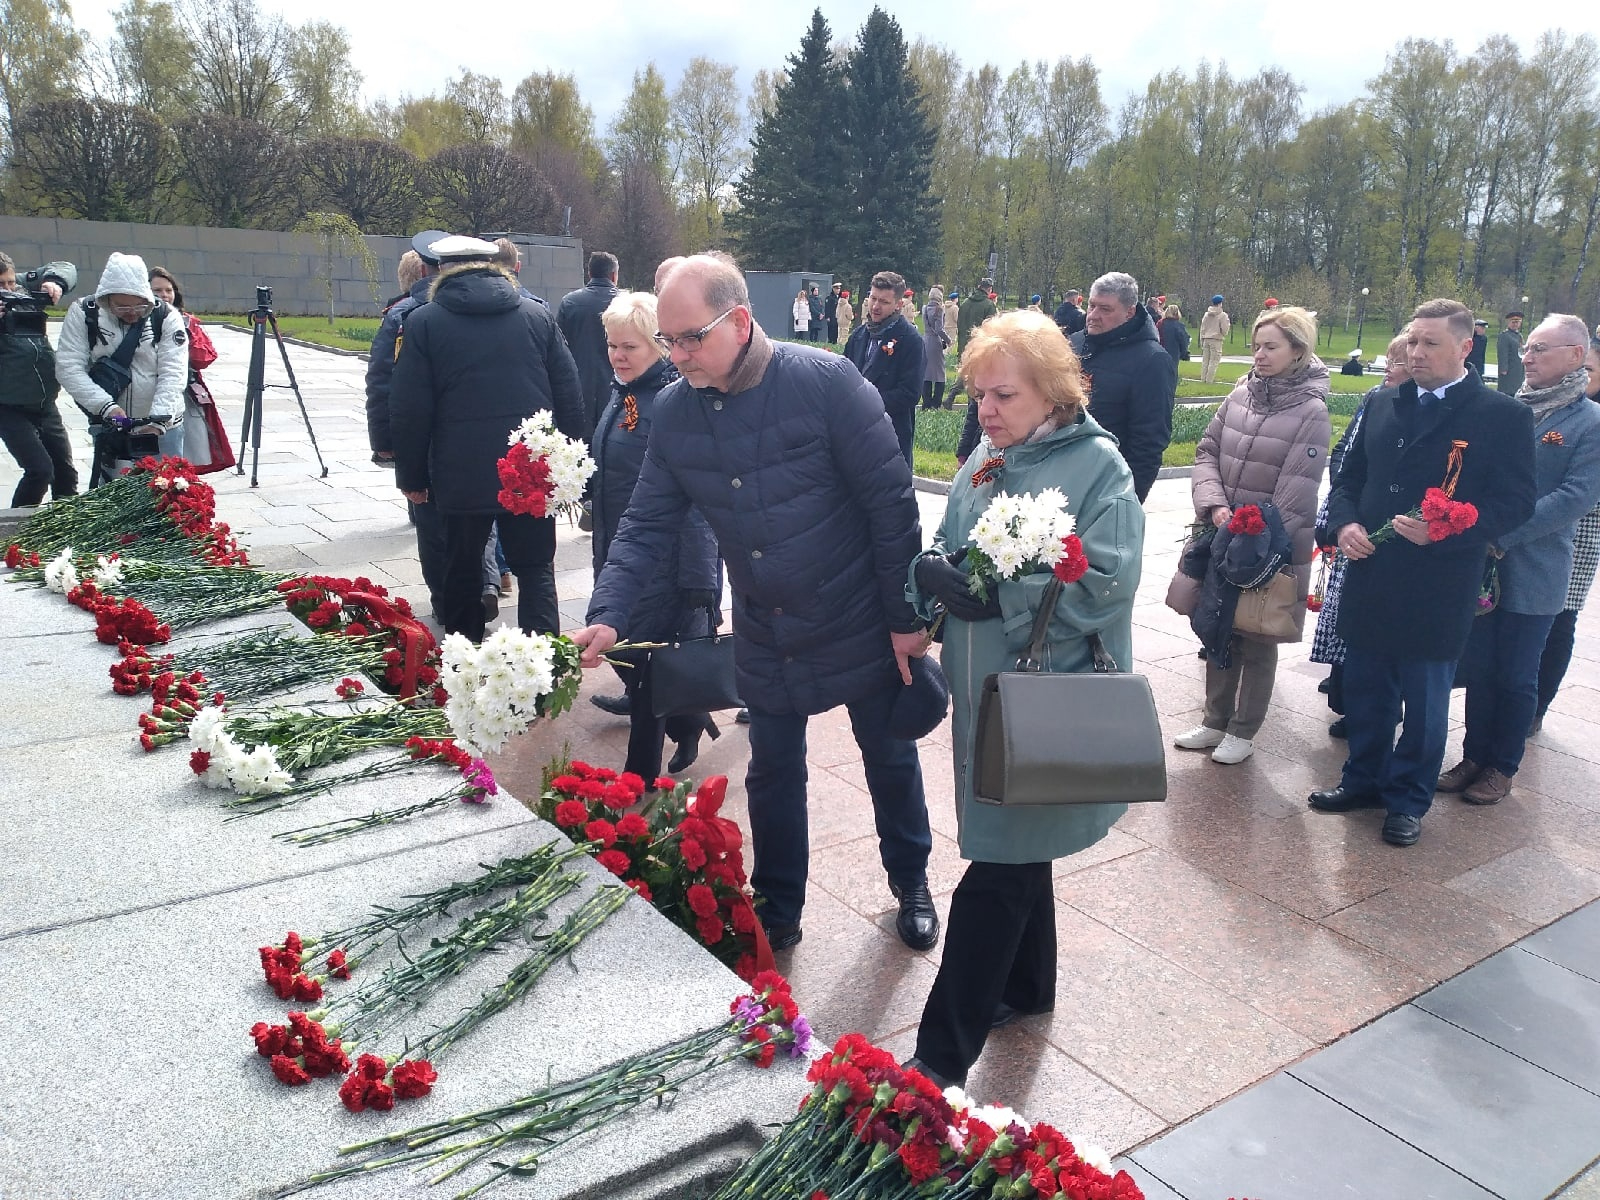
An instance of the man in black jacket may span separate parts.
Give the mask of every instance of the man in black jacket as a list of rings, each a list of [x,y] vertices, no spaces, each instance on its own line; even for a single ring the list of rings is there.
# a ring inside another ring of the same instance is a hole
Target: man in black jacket
[[[806,730],[808,717],[845,704],[861,754],[890,889],[899,899],[898,935],[915,950],[933,947],[940,928],[925,879],[931,839],[916,743],[890,734],[890,712],[928,642],[904,593],[910,563],[923,546],[912,482],[877,393],[838,355],[805,346],[772,343],[752,318],[743,275],[734,264],[701,254],[674,270],[659,295],[660,337],[685,379],[660,392],[639,478],[592,596],[588,627],[574,635],[589,668],[628,630],[631,609],[677,540],[691,506],[704,515],[723,553],[733,596],[737,683],[750,711],[750,761],[745,783],[754,848],[752,880],[774,950],[799,942],[809,857],[806,805]]]
[[[1064,334],[1069,337],[1083,329],[1085,325],[1085,317],[1079,305],[1081,293],[1078,289],[1068,289],[1062,302],[1054,311],[1053,318]]]
[[[863,306],[862,323],[850,334],[843,353],[880,393],[908,467],[912,465],[914,425],[925,365],[925,345],[921,333],[900,312],[900,298],[905,289],[902,275],[884,270],[872,277],[870,294]]]
[[[1133,475],[1136,494],[1143,503],[1155,481],[1170,437],[1177,385],[1177,366],[1162,346],[1148,311],[1140,304],[1137,280],[1123,272],[1112,272],[1098,278],[1091,287],[1084,329],[1068,339],[1080,358],[1094,416],[1118,440],[1119,448]]]
[[[1414,845],[1433,797],[1446,747],[1450,690],[1474,620],[1489,545],[1533,516],[1535,501],[1533,418],[1527,406],[1488,389],[1465,364],[1472,337],[1472,313],[1457,301],[1436,298],[1415,309],[1408,337],[1411,381],[1370,397],[1357,436],[1346,453],[1327,502],[1326,525],[1350,563],[1340,596],[1338,634],[1347,643],[1343,674],[1348,754],[1338,787],[1309,795],[1313,810],[1342,813],[1365,807],[1386,810],[1383,839],[1394,846]],[[1465,531],[1434,541],[1427,521],[1410,515],[1430,488],[1440,488],[1477,508],[1476,522]],[[1392,535],[1375,543],[1373,534],[1392,524]],[[1404,706],[1404,720],[1398,744],[1393,736]]]
[[[597,251],[589,257],[587,286],[568,293],[560,302],[556,320],[577,367],[582,388],[585,439],[591,438],[600,415],[609,400],[612,376],[601,315],[619,293],[617,282],[619,266],[617,258],[609,252]]]
[[[828,343],[837,345],[838,341],[839,327],[837,308],[842,289],[842,283],[835,280],[828,296],[824,302],[824,318],[826,323]]]
[[[1479,378],[1483,379],[1486,368],[1487,321],[1482,318],[1475,320],[1472,341],[1472,348],[1467,357],[1467,363],[1475,369]]]
[[[558,633],[560,624],[553,569],[556,538],[554,518],[509,513],[500,505],[497,461],[507,453],[509,435],[523,420],[541,410],[551,411],[557,428],[568,437],[583,437],[583,403],[577,368],[546,306],[521,296],[514,276],[490,262],[498,248],[477,238],[453,237],[432,244],[441,265],[429,302],[408,315],[390,389],[389,409],[398,487],[414,505],[436,505],[446,534],[444,576],[436,600],[444,629],[480,641],[486,624],[481,587],[485,542],[496,521],[508,563],[519,580],[518,625],[525,632]]]

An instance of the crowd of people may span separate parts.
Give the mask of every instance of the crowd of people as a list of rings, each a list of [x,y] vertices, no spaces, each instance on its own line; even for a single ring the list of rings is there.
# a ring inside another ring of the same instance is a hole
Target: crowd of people
[[[573,634],[586,668],[617,662],[624,693],[596,701],[630,720],[625,768],[646,779],[686,770],[718,728],[710,712],[656,716],[650,650],[615,646],[705,636],[720,626],[727,579],[738,690],[750,732],[746,788],[760,919],[775,951],[802,941],[808,870],[806,734],[809,717],[844,706],[860,752],[897,933],[910,948],[931,950],[942,934],[926,875],[932,837],[917,741],[952,708],[952,764],[963,875],[949,907],[942,958],[918,1031],[915,1060],[935,1081],[962,1082],[994,1027],[1054,1007],[1057,954],[1051,864],[1104,838],[1124,804],[996,805],[979,801],[973,774],[984,680],[1011,667],[1038,625],[1047,671],[1134,670],[1132,614],[1144,556],[1144,504],[1171,436],[1178,370],[1191,345],[1179,306],[1110,271],[1047,317],[1040,302],[999,314],[989,279],[964,294],[930,287],[919,310],[902,274],[880,269],[857,304],[840,284],[795,295],[790,342],[771,339],[756,321],[743,272],[727,254],[707,253],[661,263],[653,292],[620,290],[614,256],[591,254],[587,282],[552,307],[520,285],[516,246],[429,230],[414,238],[369,356],[366,404],[370,448],[406,497],[435,614],[445,629],[478,640],[513,585],[524,631],[557,632],[554,518],[511,513],[499,503],[496,466],[512,429],[541,411],[596,460],[587,506],[595,578],[585,626]],[[1518,313],[1501,333],[1499,390],[1482,382],[1480,322],[1459,302],[1427,301],[1387,350],[1387,369],[1330,451],[1329,370],[1317,356],[1317,314],[1272,300],[1250,324],[1251,366],[1218,407],[1197,447],[1191,487],[1196,522],[1167,602],[1189,615],[1206,659],[1202,722],[1174,740],[1226,767],[1247,761],[1271,708],[1279,645],[1301,641],[1311,595],[1322,600],[1313,645],[1348,753],[1338,784],[1308,797],[1314,811],[1384,810],[1383,840],[1411,846],[1437,791],[1483,806],[1504,799],[1571,658],[1575,623],[1600,557],[1600,354],[1577,317],[1548,315],[1522,343]],[[206,432],[202,370],[216,355],[169,272],[114,254],[92,295],[68,308],[52,375],[106,436],[106,470],[135,453],[185,454]],[[1042,569],[973,586],[974,528],[998,496],[1066,496],[1085,566],[1069,583]],[[926,548],[913,490],[912,435],[918,411],[946,406],[945,355],[953,343],[969,405],[943,518]],[[15,503],[71,493],[77,484],[51,389],[30,405],[0,404],[0,432],[25,469]],[[1217,294],[1198,323],[1204,378],[1213,378],[1232,321]],[[1442,771],[1450,690],[1467,688],[1465,757]],[[0,287],[14,283],[14,264],[0,255]]]

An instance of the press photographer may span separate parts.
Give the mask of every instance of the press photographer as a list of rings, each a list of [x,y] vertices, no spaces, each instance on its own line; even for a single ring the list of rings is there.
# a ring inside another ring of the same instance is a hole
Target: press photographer
[[[188,380],[188,338],[183,317],[153,295],[145,262],[138,255],[111,254],[94,295],[72,305],[64,318],[57,351],[57,373],[62,386],[89,418],[96,447],[91,486],[145,456],[180,456],[183,452],[184,390]]]
[[[28,272],[19,283],[13,258],[0,251],[0,439],[24,472],[11,499],[12,507],[39,505],[48,490],[57,498],[77,492],[77,478],[69,440],[55,403],[59,390],[55,355],[47,336],[47,306],[57,303],[76,283],[76,269],[71,263],[55,262]]]

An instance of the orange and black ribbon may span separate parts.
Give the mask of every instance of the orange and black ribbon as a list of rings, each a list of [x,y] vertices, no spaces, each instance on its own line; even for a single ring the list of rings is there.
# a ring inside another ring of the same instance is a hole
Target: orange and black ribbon
[[[1440,486],[1445,495],[1452,498],[1462,470],[1464,450],[1469,446],[1466,440],[1453,440],[1451,449],[1448,456],[1445,476]]]
[[[1005,460],[1003,456],[997,455],[985,459],[982,463],[973,473],[970,484],[975,487],[996,478],[1005,465]]]
[[[631,393],[624,396],[623,403],[623,416],[620,423],[623,429],[631,432],[637,428],[639,421],[639,414],[637,401]]]

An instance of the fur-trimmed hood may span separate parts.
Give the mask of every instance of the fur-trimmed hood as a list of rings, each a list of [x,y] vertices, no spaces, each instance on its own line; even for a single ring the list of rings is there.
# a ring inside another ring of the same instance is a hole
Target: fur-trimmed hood
[[[429,292],[430,301],[451,311],[467,315],[482,315],[510,311],[520,306],[521,298],[516,277],[507,269],[495,264],[474,261],[453,264],[442,269],[434,279]]]

